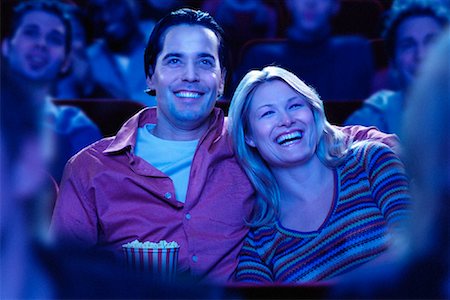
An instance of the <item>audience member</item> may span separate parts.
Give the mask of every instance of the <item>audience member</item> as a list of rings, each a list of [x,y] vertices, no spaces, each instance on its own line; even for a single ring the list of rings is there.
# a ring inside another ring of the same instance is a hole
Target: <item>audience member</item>
[[[101,247],[122,258],[121,245],[135,240],[156,242],[160,240],[176,241],[180,245],[179,260],[179,272],[187,274],[199,281],[211,281],[223,283],[230,279],[237,264],[237,257],[248,229],[244,219],[249,219],[254,203],[254,190],[235,158],[224,123],[224,113],[213,105],[224,90],[224,79],[228,64],[222,29],[208,13],[183,8],[166,16],[157,23],[149,39],[144,57],[145,72],[150,93],[157,96],[157,107],[145,109],[127,121],[115,137],[103,139],[80,152],[67,164],[53,216],[51,229],[57,241],[75,242],[84,247]],[[357,139],[377,139],[395,143],[396,139],[371,129],[356,126],[344,128],[346,136]]]
[[[66,12],[70,18],[72,29],[72,50],[70,58],[70,64],[68,70],[59,78],[55,88],[54,94],[55,98],[66,98],[70,99],[87,98],[112,98],[113,96],[106,87],[100,86],[97,82],[92,79],[92,67],[89,61],[87,50],[91,42],[91,38],[89,33],[90,27],[87,17],[83,10],[79,7],[74,5],[67,5]]]
[[[368,42],[365,38],[356,36],[331,36],[331,18],[339,12],[340,0],[287,0],[286,4],[291,15],[292,23],[287,32],[288,41],[257,44],[246,51],[234,79],[239,80],[248,70],[272,64],[278,65],[288,69],[297,74],[304,80],[313,86],[326,101],[362,100],[369,95],[370,87],[373,74],[373,59]]]
[[[231,103],[229,114],[229,130],[238,159],[258,194],[252,218],[248,221],[252,227],[244,243],[236,272],[236,281],[261,283],[284,282],[296,283],[321,281],[333,279],[366,264],[374,264],[390,257],[388,251],[393,241],[392,234],[402,231],[408,214],[409,199],[407,178],[401,161],[387,145],[371,141],[347,142],[343,133],[326,121],[322,102],[316,92],[293,74],[279,67],[270,66],[260,70],[250,71],[239,84]]]
[[[135,1],[129,0],[96,0],[90,2],[88,6],[88,10],[94,24],[97,24],[100,38],[90,46],[88,50],[89,62],[92,72],[92,80],[98,85],[109,92],[114,98],[127,99],[134,100],[145,104],[151,106],[155,105],[155,99],[145,94],[146,84],[145,79],[142,75],[142,58],[144,53],[145,43],[145,35],[140,29],[140,21]]]
[[[405,109],[402,125],[405,164],[412,180],[412,215],[408,230],[400,238],[403,242],[398,245],[401,250],[400,255],[394,263],[385,264],[354,276],[336,287],[331,298],[362,299],[450,299],[449,231],[450,143],[449,129],[450,85],[450,66],[449,62],[450,44],[450,32],[448,28],[430,49],[421,70],[406,97],[408,104]]]
[[[68,59],[71,49],[71,30],[70,23],[57,2],[53,1],[25,1],[18,6],[12,19],[12,31],[2,42],[2,52],[6,71],[11,79],[23,85],[23,89],[29,89],[34,103],[29,102],[27,109],[35,111],[40,121],[39,134],[40,138],[36,147],[43,151],[47,161],[49,170],[55,179],[59,181],[66,161],[73,155],[87,145],[101,138],[100,131],[92,121],[88,119],[82,111],[74,107],[54,105],[51,99],[50,91],[58,75],[68,67]]]
[[[278,31],[278,15],[275,7],[269,5],[263,0],[222,0],[218,1],[205,1],[202,6],[203,11],[207,11],[211,14],[230,36],[230,42],[232,47],[233,53],[237,54],[244,44],[252,39],[261,38],[276,38]]]
[[[147,40],[155,25],[158,21],[160,19],[172,11],[183,8],[197,8],[202,1],[200,0],[167,0],[163,1],[157,0],[146,0],[142,1],[138,1],[139,8],[140,14],[140,19],[141,29],[143,33],[148,33]]]
[[[2,66],[1,70],[0,145],[0,256],[0,299],[15,299],[48,298],[52,296],[51,289],[46,283],[47,277],[32,249],[32,240],[36,238],[35,234],[40,221],[36,219],[36,212],[41,205],[46,206],[51,200],[46,201],[45,194],[52,183],[50,178],[45,171],[47,167],[45,157],[39,142],[39,116],[36,109],[32,109],[35,105],[31,88],[26,88],[26,84],[14,77],[7,74],[7,70]]]
[[[428,48],[432,45],[436,37],[445,27],[448,23],[449,17],[449,12],[434,2],[423,0],[412,0],[395,3],[387,20],[384,36],[389,54],[391,67],[396,73],[398,85],[398,90],[381,90],[368,98],[360,109],[356,111],[346,120],[345,124],[356,124],[368,126],[375,126],[382,132],[400,134],[402,116],[406,106],[405,95],[417,74],[420,70],[420,66],[427,53]]]

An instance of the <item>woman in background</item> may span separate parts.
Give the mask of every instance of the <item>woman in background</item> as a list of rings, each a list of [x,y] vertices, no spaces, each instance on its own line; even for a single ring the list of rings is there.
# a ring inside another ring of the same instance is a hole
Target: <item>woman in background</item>
[[[258,198],[249,224],[252,228],[244,244],[236,274],[236,280],[247,282],[303,282],[327,280],[343,274],[371,261],[375,262],[387,257],[394,233],[402,230],[409,203],[408,183],[402,163],[394,152],[386,145],[372,141],[348,142],[344,135],[326,120],[322,102],[316,92],[293,74],[281,68],[271,66],[258,71],[251,71],[243,78],[236,91],[230,106],[229,127],[237,156],[258,193]]]

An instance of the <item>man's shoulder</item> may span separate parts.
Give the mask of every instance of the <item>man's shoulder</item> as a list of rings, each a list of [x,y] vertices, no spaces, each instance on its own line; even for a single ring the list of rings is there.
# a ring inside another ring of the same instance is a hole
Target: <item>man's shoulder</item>
[[[87,146],[81,150],[76,154],[69,160],[69,164],[73,166],[84,165],[88,164],[92,165],[104,160],[109,156],[104,152],[112,142],[114,139],[114,137],[106,137],[95,142]]]
[[[398,97],[397,95],[398,93],[394,91],[388,90],[380,90],[371,95],[371,96],[364,101],[364,105],[373,107],[378,109],[382,111],[386,109],[392,101],[394,101]]]

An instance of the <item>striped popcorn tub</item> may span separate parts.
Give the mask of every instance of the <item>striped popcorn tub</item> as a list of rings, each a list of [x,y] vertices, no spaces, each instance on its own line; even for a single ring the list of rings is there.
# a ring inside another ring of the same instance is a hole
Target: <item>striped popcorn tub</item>
[[[148,272],[155,275],[155,279],[160,279],[167,282],[173,282],[176,276],[179,249],[179,245],[174,241],[169,243],[163,240],[157,243],[147,242],[142,243],[137,240],[134,241],[121,246],[124,252],[127,266],[131,270],[143,272]]]

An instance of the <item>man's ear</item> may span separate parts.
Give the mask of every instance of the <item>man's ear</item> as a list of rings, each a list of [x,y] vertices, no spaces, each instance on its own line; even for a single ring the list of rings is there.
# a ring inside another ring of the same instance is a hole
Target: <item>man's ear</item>
[[[154,84],[153,79],[154,71],[152,66],[149,66],[148,72],[148,76],[146,78],[147,87],[152,90],[154,90]]]
[[[70,68],[73,62],[72,58],[72,54],[69,54],[65,59],[62,65],[61,64],[60,74],[65,74]]]
[[[223,95],[224,94],[224,90],[226,78],[226,75],[227,73],[225,68],[223,71],[222,69],[220,83],[218,93],[219,91],[219,95]]]
[[[146,78],[146,83],[148,88],[144,91],[149,95],[152,96],[156,96],[155,84],[154,83],[153,79],[154,71],[152,66],[149,66],[148,75]]]
[[[245,136],[245,141],[248,145],[252,147],[256,147],[256,145],[251,136],[247,134]]]

